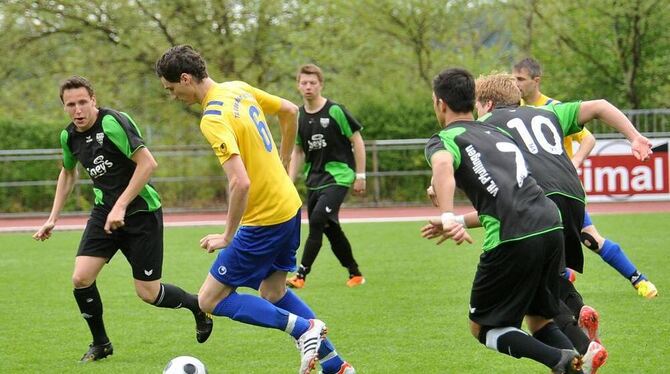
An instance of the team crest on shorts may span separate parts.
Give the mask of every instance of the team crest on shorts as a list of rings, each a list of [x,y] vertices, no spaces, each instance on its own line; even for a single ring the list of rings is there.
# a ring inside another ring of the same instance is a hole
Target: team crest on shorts
[[[219,266],[219,268],[217,270],[220,275],[225,275],[227,272],[227,268],[224,266]]]
[[[99,144],[102,145],[104,137],[104,133],[97,133],[96,135],[96,139]]]
[[[221,152],[222,152],[223,155],[226,155],[228,151],[227,152],[227,147],[225,143],[222,142],[219,147]]]
[[[323,128],[324,128],[328,127],[330,120],[329,118],[320,118],[320,123]]]

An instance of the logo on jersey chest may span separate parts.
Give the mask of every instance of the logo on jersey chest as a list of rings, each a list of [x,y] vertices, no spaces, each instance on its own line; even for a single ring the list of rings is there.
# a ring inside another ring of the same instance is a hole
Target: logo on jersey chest
[[[96,139],[99,144],[101,145],[103,144],[104,134],[105,133],[97,133],[96,135]]]
[[[93,161],[94,166],[90,168],[86,168],[87,171],[92,178],[97,178],[101,176],[106,174],[107,171],[113,167],[113,163],[110,161],[105,159],[104,155],[98,155]]]
[[[308,151],[318,150],[326,147],[327,143],[323,134],[313,134],[310,140],[307,141],[308,145]]]
[[[323,128],[327,128],[330,122],[330,118],[320,118],[320,124]]]

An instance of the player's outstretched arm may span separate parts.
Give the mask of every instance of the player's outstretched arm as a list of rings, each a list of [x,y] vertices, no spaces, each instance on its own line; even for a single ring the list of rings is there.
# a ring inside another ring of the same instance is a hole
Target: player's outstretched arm
[[[281,143],[279,152],[282,163],[287,171],[288,172],[294,145],[296,138],[298,124],[297,123],[298,107],[290,101],[282,98],[281,101],[281,106],[277,114],[279,122],[281,135]]]
[[[597,100],[585,101],[581,103],[579,111],[579,123],[585,123],[593,119],[598,118],[608,125],[616,129],[626,137],[631,143],[633,155],[639,160],[644,161],[650,158],[652,144],[648,139],[640,134],[624,113],[606,100],[601,99]]]
[[[58,178],[57,185],[51,212],[47,220],[33,236],[35,240],[43,241],[50,238],[53,229],[60,215],[62,209],[67,198],[71,192],[76,182],[78,175],[76,167],[69,170],[65,168],[62,168]]]

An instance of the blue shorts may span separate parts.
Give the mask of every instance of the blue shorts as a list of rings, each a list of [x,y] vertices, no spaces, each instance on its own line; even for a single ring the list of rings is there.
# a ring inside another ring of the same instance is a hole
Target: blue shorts
[[[221,283],[235,287],[249,287],[257,290],[263,280],[276,271],[292,272],[296,270],[296,252],[300,244],[300,233],[301,215],[299,210],[295,217],[283,223],[269,226],[240,226],[230,245],[220,251],[210,270],[210,274]]]
[[[592,221],[590,217],[590,216],[586,210],[585,209],[584,222],[582,228],[589,227],[587,226],[593,225]]]

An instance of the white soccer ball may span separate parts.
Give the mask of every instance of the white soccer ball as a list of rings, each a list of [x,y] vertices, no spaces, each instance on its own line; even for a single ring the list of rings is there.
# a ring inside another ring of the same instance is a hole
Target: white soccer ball
[[[207,374],[207,370],[204,364],[198,359],[194,357],[190,356],[180,356],[172,359],[168,363],[164,369],[162,374]]]

